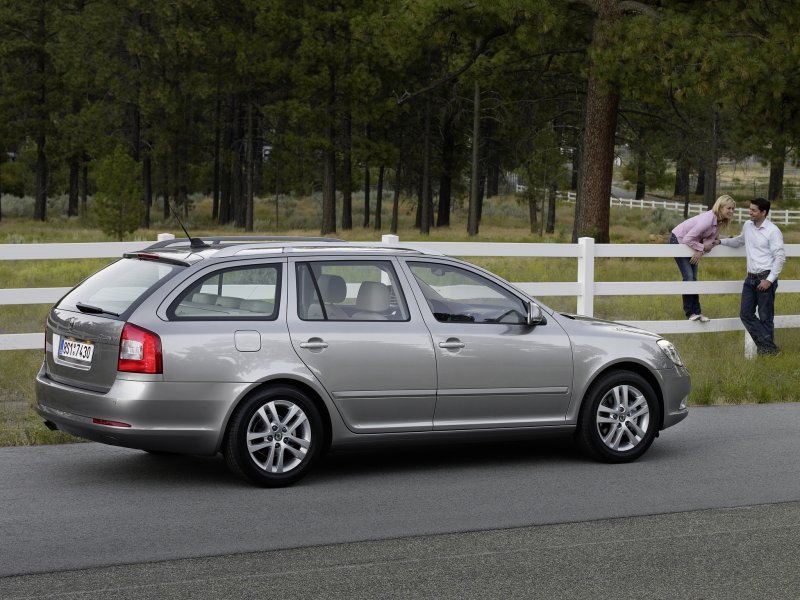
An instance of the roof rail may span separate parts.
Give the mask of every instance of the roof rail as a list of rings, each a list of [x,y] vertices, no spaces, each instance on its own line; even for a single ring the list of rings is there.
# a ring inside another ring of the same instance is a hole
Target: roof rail
[[[241,244],[248,244],[262,242],[273,242],[277,243],[288,242],[321,242],[342,243],[346,241],[336,238],[301,236],[200,236],[196,238],[216,247]],[[188,244],[189,240],[182,238],[157,241],[143,250],[147,251],[181,246]]]

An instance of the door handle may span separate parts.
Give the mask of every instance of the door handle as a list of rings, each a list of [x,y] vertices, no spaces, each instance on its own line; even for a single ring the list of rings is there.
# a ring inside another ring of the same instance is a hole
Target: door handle
[[[451,338],[444,342],[439,342],[438,347],[445,349],[460,349],[465,348],[466,344],[455,338]]]
[[[328,343],[318,338],[313,338],[305,342],[299,343],[299,346],[304,349],[317,350],[324,349],[328,347]]]

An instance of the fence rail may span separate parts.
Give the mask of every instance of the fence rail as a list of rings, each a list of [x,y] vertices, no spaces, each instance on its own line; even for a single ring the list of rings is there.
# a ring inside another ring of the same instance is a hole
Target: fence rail
[[[708,294],[739,294],[742,280],[689,282],[676,281],[602,282],[595,281],[595,263],[598,258],[628,257],[639,258],[666,258],[691,255],[691,251],[683,245],[671,244],[596,244],[592,238],[581,238],[577,244],[452,242],[402,243],[397,236],[383,236],[381,241],[387,244],[430,250],[454,256],[473,257],[498,256],[540,258],[577,258],[576,277],[574,281],[552,282],[514,282],[520,289],[536,297],[559,296],[574,296],[576,300],[576,313],[594,316],[594,299],[598,296]],[[127,252],[141,250],[152,242],[33,244],[0,244],[0,261],[99,258],[116,258]],[[633,326],[664,334],[715,332],[744,330],[739,318],[721,318],[704,323],[681,320],[637,320],[623,321]],[[53,304],[71,288],[34,288],[0,289],[0,305],[29,304]],[[34,349],[43,348],[43,333],[0,334],[0,350]],[[800,315],[780,315],[775,318],[776,328],[800,328]],[[714,249],[713,256],[719,258],[744,257],[744,248],[720,247]],[[800,293],[800,280],[780,280],[780,293]],[[786,246],[786,257],[800,257],[800,244],[790,244]],[[749,356],[753,354],[754,347],[745,333],[745,353]]]
[[[672,200],[640,199],[628,199],[611,196],[609,205],[628,208],[651,209],[661,208],[667,210],[683,213],[685,206],[684,202]],[[779,225],[787,225],[800,222],[800,210],[792,210],[786,209],[782,210],[772,209],[769,214],[770,220]],[[734,212],[733,222],[743,223],[749,219],[749,208],[737,207]],[[705,205],[691,202],[688,206],[688,215],[693,216],[709,210]],[[568,202],[576,202],[576,192],[560,192],[557,197]]]

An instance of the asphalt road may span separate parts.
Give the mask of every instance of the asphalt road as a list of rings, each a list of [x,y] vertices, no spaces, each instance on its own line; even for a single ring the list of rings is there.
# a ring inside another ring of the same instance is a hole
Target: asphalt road
[[[677,593],[676,581],[715,580],[741,591],[771,588],[773,598],[799,588],[800,558],[800,403],[752,406],[695,408],[685,422],[664,432],[642,460],[626,465],[604,465],[585,460],[565,441],[462,445],[333,454],[299,485],[281,490],[257,490],[229,475],[220,458],[156,457],[140,452],[92,444],[0,449],[0,577],[0,597],[283,597],[406,597],[411,594],[424,597],[480,597],[494,590],[502,596],[539,597],[582,597],[566,580],[582,582],[594,597],[641,597],[654,580],[664,584],[662,597],[725,597]]]

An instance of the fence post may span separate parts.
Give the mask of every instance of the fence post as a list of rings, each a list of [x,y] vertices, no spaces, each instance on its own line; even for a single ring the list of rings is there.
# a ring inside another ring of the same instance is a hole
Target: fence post
[[[577,281],[578,285],[577,308],[576,312],[581,315],[589,316],[593,316],[593,304],[594,300],[595,258],[594,251],[595,242],[594,238],[584,237],[578,239],[578,244],[580,248],[578,263]]]
[[[744,355],[746,359],[751,360],[755,358],[757,354],[757,349],[755,344],[752,338],[746,329],[744,332]]]

